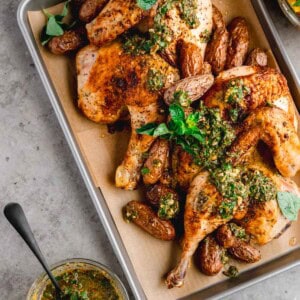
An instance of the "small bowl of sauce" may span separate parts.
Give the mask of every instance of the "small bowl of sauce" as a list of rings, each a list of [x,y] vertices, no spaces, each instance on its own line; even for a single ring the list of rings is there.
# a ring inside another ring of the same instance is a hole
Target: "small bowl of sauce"
[[[129,297],[124,286],[118,277],[106,267],[97,262],[85,259],[71,259],[59,263],[53,266],[52,270],[62,290],[62,300],[125,300],[129,300]],[[27,300],[55,300],[55,289],[46,274],[42,274],[33,284],[27,296]]]
[[[293,24],[298,27],[300,27],[300,1],[298,0],[278,0],[278,2],[283,12],[290,21]]]

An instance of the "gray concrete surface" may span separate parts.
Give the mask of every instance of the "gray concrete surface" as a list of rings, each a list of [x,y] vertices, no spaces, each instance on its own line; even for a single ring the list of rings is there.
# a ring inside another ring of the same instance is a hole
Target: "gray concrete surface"
[[[50,264],[66,258],[83,257],[99,260],[109,266],[123,278],[122,272],[89,198],[85,187],[63,135],[20,33],[15,17],[19,0],[1,1],[0,12],[0,158],[0,210],[7,202],[18,201],[23,205],[41,247]],[[42,270],[25,245],[0,214],[0,300],[23,300],[32,282]],[[296,268],[244,290],[225,299],[300,299],[300,268]],[[300,61],[299,57],[300,33],[291,27],[278,11],[274,0],[268,0],[277,25],[292,60],[300,75]]]

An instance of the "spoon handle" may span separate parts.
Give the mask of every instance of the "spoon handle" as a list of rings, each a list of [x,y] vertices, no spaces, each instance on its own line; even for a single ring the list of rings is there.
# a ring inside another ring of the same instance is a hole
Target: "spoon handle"
[[[36,241],[29,224],[22,208],[20,204],[16,203],[10,203],[5,206],[4,210],[4,214],[8,220],[11,224],[16,230],[27,244],[41,264],[48,275],[55,288],[60,291],[59,285],[58,285],[56,280],[52,274],[48,265]]]

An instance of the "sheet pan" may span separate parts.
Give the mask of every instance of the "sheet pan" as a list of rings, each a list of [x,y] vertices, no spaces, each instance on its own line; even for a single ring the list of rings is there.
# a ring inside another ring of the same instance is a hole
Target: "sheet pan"
[[[31,54],[59,121],[87,187],[93,202],[109,238],[115,252],[120,262],[134,294],[137,299],[146,299],[145,293],[136,272],[116,225],[108,206],[99,188],[91,167],[86,160],[86,153],[82,153],[80,142],[76,138],[72,129],[72,121],[66,114],[57,92],[49,75],[50,71],[42,59],[40,51],[36,43],[28,21],[27,12],[30,11],[40,10],[60,2],[56,0],[25,0],[19,5],[18,16],[18,20],[21,30]],[[288,253],[282,256],[251,269],[243,273],[238,280],[233,281],[224,279],[212,284],[207,288],[188,296],[188,299],[205,299],[213,297],[215,298],[224,296],[255,283],[296,265],[300,264],[300,248],[296,247]],[[299,107],[297,102],[300,101],[299,80],[285,52],[282,44],[262,1],[258,0],[253,0],[252,2],[264,30],[268,39],[279,66],[288,79],[292,93],[296,100],[296,105]],[[97,138],[97,134],[93,132],[89,138]],[[145,272],[147,272],[147,266],[145,266]]]

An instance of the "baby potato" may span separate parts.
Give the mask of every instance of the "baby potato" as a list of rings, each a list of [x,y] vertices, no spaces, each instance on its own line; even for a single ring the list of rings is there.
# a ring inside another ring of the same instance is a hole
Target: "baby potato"
[[[237,259],[247,263],[253,263],[258,261],[261,259],[261,255],[259,250],[247,243],[242,241],[239,241],[235,246],[228,249],[228,251],[232,257],[237,258]]]
[[[162,240],[169,241],[175,239],[175,231],[174,227],[170,221],[160,219],[152,209],[146,204],[142,202],[132,200],[126,205],[123,210],[123,214],[126,221],[132,222],[151,235],[156,238]]]
[[[85,0],[82,4],[79,10],[79,19],[83,22],[88,23],[92,21],[100,12],[104,7],[107,4],[108,0]]]
[[[227,55],[225,69],[229,69],[243,65],[247,55],[249,47],[249,32],[247,24],[245,19],[241,17],[237,17],[232,20],[228,27],[229,37],[229,42],[227,51]]]
[[[224,70],[225,65],[227,57],[227,50],[228,46],[229,36],[228,32],[225,27],[223,28],[217,28],[214,32],[211,39],[208,44],[206,49],[205,56],[205,61],[209,63],[211,66],[213,74],[217,75]]]
[[[268,58],[266,53],[263,49],[257,48],[255,48],[250,52],[246,61],[246,65],[253,66],[257,66],[266,67],[268,64]]]
[[[63,35],[54,37],[49,41],[48,45],[47,45],[49,50],[54,54],[59,55],[66,54],[73,51],[77,50],[87,44],[87,40],[85,28],[81,25],[80,27],[70,30],[65,31]]]
[[[196,264],[205,275],[212,276],[217,274],[221,271],[223,267],[222,258],[222,249],[217,243],[214,237],[212,236],[208,236],[201,242],[200,247],[196,255]]]
[[[180,48],[179,63],[181,71],[182,78],[185,78],[197,75],[201,75],[202,71],[203,58],[201,54],[201,49],[198,48],[195,44],[182,41],[180,44]]]

